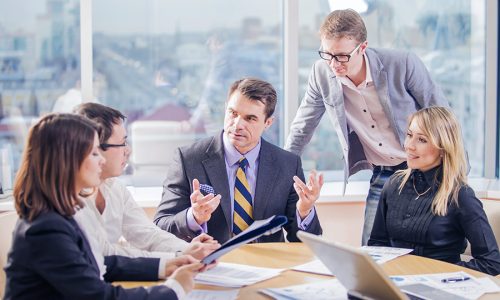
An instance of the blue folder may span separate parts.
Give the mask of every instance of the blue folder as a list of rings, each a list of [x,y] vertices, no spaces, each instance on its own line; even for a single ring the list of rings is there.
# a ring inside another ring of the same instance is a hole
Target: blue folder
[[[209,264],[216,260],[223,255],[236,248],[240,246],[248,243],[258,238],[263,235],[269,235],[274,233],[281,229],[283,225],[287,222],[287,217],[280,215],[276,216],[273,216],[267,219],[254,221],[248,228],[232,238],[225,243],[218,249],[205,257],[200,261],[205,264]]]

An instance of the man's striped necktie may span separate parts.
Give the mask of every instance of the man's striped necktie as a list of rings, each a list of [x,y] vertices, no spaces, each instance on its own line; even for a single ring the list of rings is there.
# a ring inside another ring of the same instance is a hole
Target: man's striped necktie
[[[253,218],[252,197],[247,179],[245,173],[245,169],[248,165],[248,160],[243,157],[239,161],[239,166],[236,173],[234,196],[233,231],[234,234],[238,234],[244,230],[253,223]]]

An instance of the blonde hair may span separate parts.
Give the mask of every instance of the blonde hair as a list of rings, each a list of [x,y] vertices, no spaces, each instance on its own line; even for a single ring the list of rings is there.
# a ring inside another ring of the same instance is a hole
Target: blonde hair
[[[415,121],[424,134],[428,137],[431,144],[440,150],[442,157],[442,180],[432,203],[432,213],[441,217],[446,215],[448,206],[451,200],[458,205],[458,194],[461,187],[467,184],[467,164],[460,126],[454,114],[448,108],[436,106],[422,109],[410,116],[408,125]],[[399,188],[400,193],[410,176],[412,169],[408,169],[399,171],[395,173],[403,178]]]
[[[332,12],[326,17],[321,26],[319,32],[321,39],[325,38],[328,39],[337,38],[341,38],[346,37],[355,39],[359,43],[366,41],[367,37],[367,31],[364,22],[362,18],[357,12],[352,9],[346,9],[344,10],[336,10]]]

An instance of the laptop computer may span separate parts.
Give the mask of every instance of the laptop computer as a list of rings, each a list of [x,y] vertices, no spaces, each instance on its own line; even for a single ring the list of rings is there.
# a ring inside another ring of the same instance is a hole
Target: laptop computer
[[[382,269],[368,254],[361,250],[334,242],[327,241],[321,237],[300,230],[297,235],[299,239],[307,245],[324,265],[332,272],[348,291],[348,299],[373,299],[396,300],[431,299],[435,300],[446,299],[466,299],[461,297],[427,285],[421,284],[414,284],[403,286],[398,288],[384,272]]]

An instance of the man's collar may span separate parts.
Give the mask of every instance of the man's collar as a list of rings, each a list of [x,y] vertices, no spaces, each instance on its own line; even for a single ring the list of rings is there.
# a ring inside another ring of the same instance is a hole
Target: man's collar
[[[363,82],[365,85],[373,81],[372,76],[370,70],[369,62],[366,53],[364,53],[363,56],[365,64],[366,73],[365,74],[365,78]],[[337,77],[340,82],[341,83],[347,86],[356,87],[354,83],[346,76],[337,76]]]
[[[230,167],[239,162],[240,158],[244,156],[248,161],[250,168],[255,168],[256,160],[258,159],[262,142],[262,138],[260,139],[258,144],[252,149],[248,152],[243,155],[232,145],[228,139],[225,133],[223,131],[223,144],[225,155],[225,160]]]
[[[366,71],[366,83],[369,83],[373,81],[371,73],[369,61],[365,51],[365,53],[363,55],[365,61]]]

